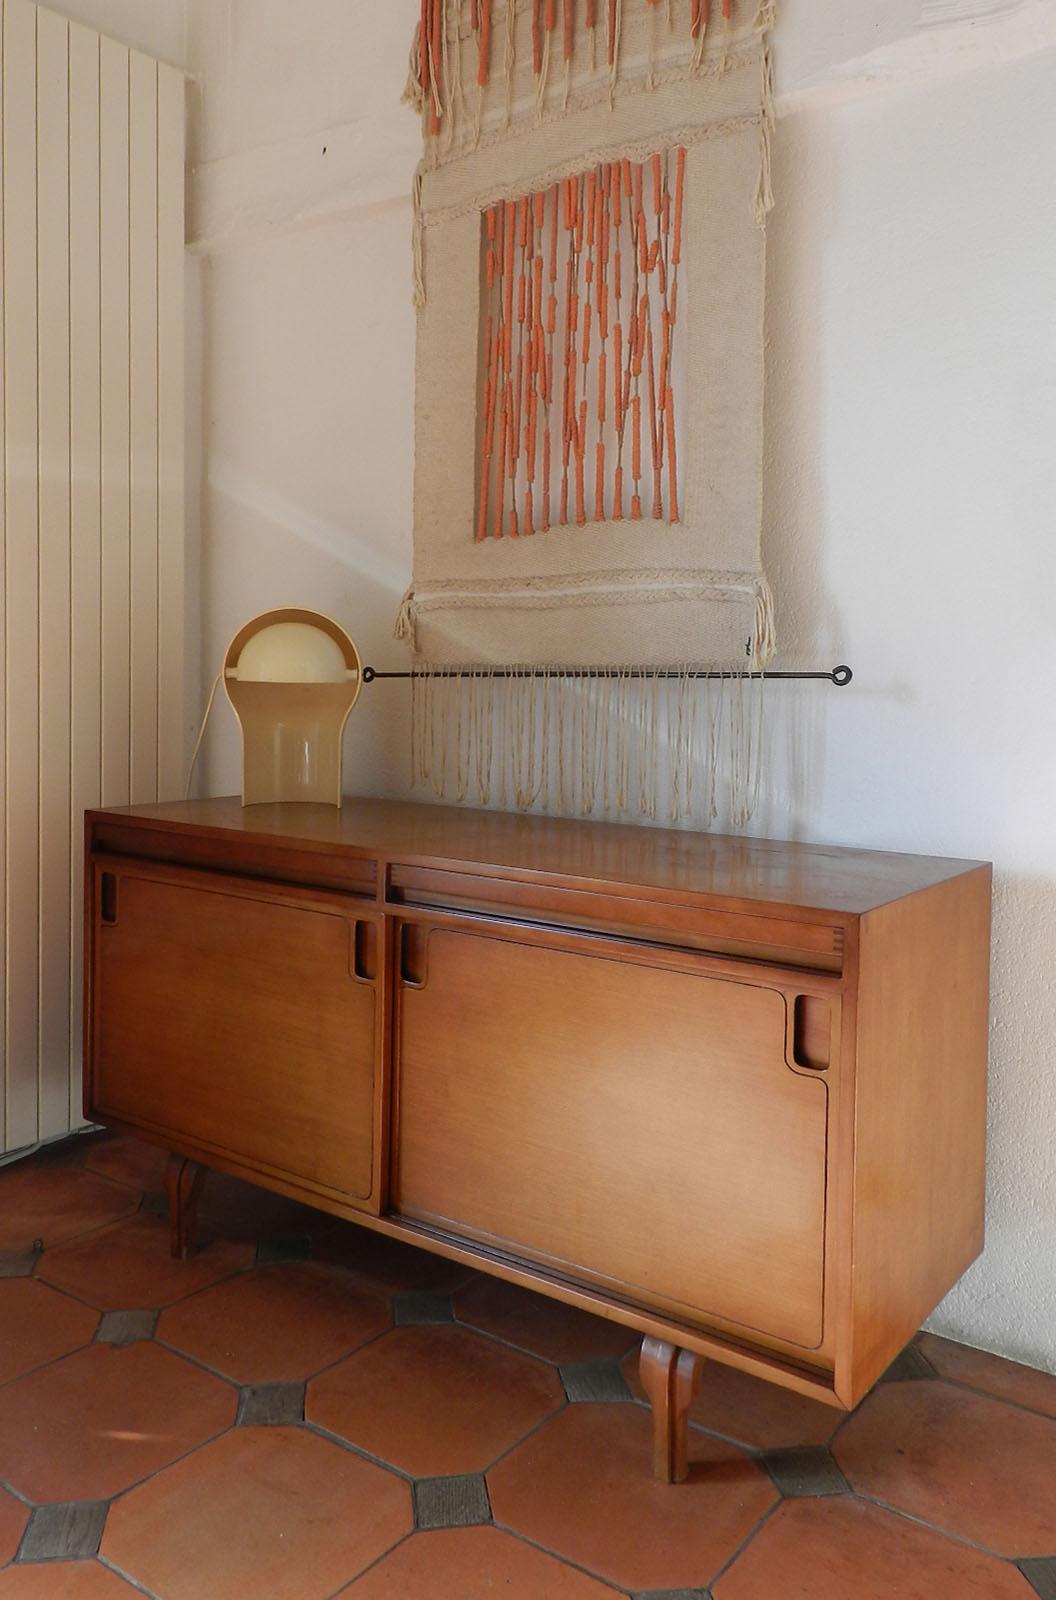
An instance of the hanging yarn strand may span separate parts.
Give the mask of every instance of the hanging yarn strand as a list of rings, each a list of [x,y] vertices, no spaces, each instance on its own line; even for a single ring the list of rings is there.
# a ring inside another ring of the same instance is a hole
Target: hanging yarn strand
[[[512,116],[518,58],[519,15],[524,14],[522,40],[526,51],[529,43],[538,117],[544,114],[554,36],[560,16],[563,75],[562,107],[567,110],[577,74],[577,4],[584,7],[584,21],[589,40],[589,77],[593,79],[598,67],[598,32],[604,27],[610,105],[620,82],[624,6],[639,5],[648,13],[646,88],[654,87],[657,45],[657,23],[663,6],[669,33],[675,25],[673,0],[468,0],[468,16],[463,15],[467,0],[421,0],[410,84],[406,97],[425,110],[426,133],[434,138],[445,132],[449,148],[455,139],[455,120],[465,109],[463,38],[476,55],[475,73],[479,94],[472,141],[479,141],[484,95],[491,83],[496,4],[502,4],[505,22],[502,73],[505,122],[508,127]],[[700,71],[708,41],[711,0],[689,0],[688,14],[693,68]],[[756,32],[772,26],[773,0],[761,0]],[[734,21],[734,0],[716,0],[726,25]]]

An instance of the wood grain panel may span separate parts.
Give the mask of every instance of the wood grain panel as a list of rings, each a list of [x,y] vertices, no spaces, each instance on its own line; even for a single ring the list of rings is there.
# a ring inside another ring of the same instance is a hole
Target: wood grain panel
[[[70,997],[71,1036],[69,1099],[71,1125],[81,1121],[83,917],[81,911],[83,872],[83,813],[101,802],[101,548],[100,393],[101,373],[99,187],[99,35],[71,22],[69,47],[70,191],[70,257],[77,265],[70,278],[71,636],[71,916],[70,921],[72,982]]]
[[[856,1074],[852,1304],[853,1344],[837,1373],[837,1389],[848,1404],[858,1401],[982,1249],[984,1230],[991,875],[986,867],[869,915],[861,927]]]
[[[6,864],[7,1148],[33,1143],[38,1135],[39,899],[39,532],[37,244],[36,8],[25,0],[5,0],[3,44],[4,68],[3,191],[5,217],[4,246],[5,486],[7,521],[5,576],[7,626],[5,667],[7,838]]]
[[[196,874],[158,873],[131,865],[95,869],[112,882],[106,898],[116,909],[113,923],[106,922],[103,897],[96,895],[91,1108],[102,1116],[188,1138],[207,1149],[224,1151],[263,1171],[285,1170],[308,1182],[366,1202],[372,1196],[378,1008],[376,982],[355,976],[355,912],[335,897],[305,897]]]
[[[400,989],[397,1078],[399,1159],[393,1204],[402,1214],[470,1229],[625,1286],[630,1299],[724,1320],[812,1350],[823,1336],[827,1092],[824,1082],[791,1073],[785,1063],[785,998],[774,990],[515,942],[435,929]]]
[[[70,961],[71,886],[70,882],[71,704],[70,608],[71,604],[70,320],[69,153],[69,26],[66,19],[41,8],[37,21],[37,71],[39,554],[41,580],[39,597],[40,899],[39,1138],[65,1133],[69,1127]]]
[[[546,882],[579,891],[597,889],[633,901],[643,898],[701,905],[709,912],[729,911],[782,918],[793,908],[807,920],[830,925],[961,874],[976,862],[629,825],[493,812],[400,801],[349,798],[341,810],[326,806],[257,805],[244,810],[237,795],[131,809],[129,819],[180,831],[190,825],[207,833],[307,843],[332,852],[365,851],[386,861],[438,870],[470,865],[479,876]]]

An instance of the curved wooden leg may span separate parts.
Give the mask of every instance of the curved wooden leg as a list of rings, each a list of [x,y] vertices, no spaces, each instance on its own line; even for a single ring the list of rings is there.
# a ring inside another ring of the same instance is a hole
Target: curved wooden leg
[[[654,1472],[658,1481],[671,1484],[684,1482],[688,1475],[688,1413],[699,1386],[701,1361],[695,1354],[652,1337],[644,1337],[640,1357],[640,1378],[652,1405],[654,1429]]]
[[[165,1185],[169,1202],[171,1253],[175,1259],[186,1260],[192,1254],[195,1246],[196,1217],[197,1205],[206,1169],[188,1158],[173,1154],[169,1158],[165,1174]]]

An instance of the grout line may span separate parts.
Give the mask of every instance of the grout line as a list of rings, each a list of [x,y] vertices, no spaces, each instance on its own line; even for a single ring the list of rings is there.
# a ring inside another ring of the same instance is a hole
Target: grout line
[[[312,1421],[306,1417],[304,1422],[294,1425],[304,1429],[408,1484],[412,1489],[417,1480],[413,1474],[369,1452],[365,1448],[346,1438],[333,1432],[320,1423]]]
[[[609,1578],[561,1554],[517,1529],[493,1519],[493,1525],[498,1531],[507,1535],[553,1559],[563,1566],[570,1568],[612,1589],[615,1594],[628,1595],[632,1592],[621,1586]]]
[[[412,1523],[411,1529],[403,1535],[391,1546],[348,1580],[343,1580],[339,1588],[326,1596],[323,1600],[337,1600],[349,1591],[353,1585],[378,1566],[404,1544],[416,1536],[418,1531]]]
[[[126,1499],[132,1493],[188,1459],[199,1451],[236,1431],[234,1418],[231,1423],[227,1424],[216,1432],[203,1438],[175,1457],[150,1471],[110,1497],[109,1503],[111,1507]]]
[[[930,1522],[893,1504],[854,1488],[852,1483],[852,1497],[932,1533],[978,1553],[1013,1564],[1024,1557],[1008,1557],[1001,1552],[980,1544],[955,1531]]]
[[[100,1550],[94,1558],[105,1570],[109,1570],[126,1582],[137,1592],[147,1597],[147,1600],[163,1600],[154,1591],[150,1590],[136,1578],[108,1558],[104,1557]],[[105,1526],[103,1536],[105,1539]]]
[[[777,1497],[774,1503],[755,1525],[751,1531],[712,1577],[707,1588],[711,1588],[732,1568],[734,1564],[753,1542],[784,1503],[786,1498],[775,1484],[774,1487]]]
[[[484,1476],[493,1471],[515,1451],[525,1444],[558,1416],[570,1408],[570,1403],[562,1387],[562,1402],[513,1443],[505,1449],[485,1467],[478,1469]],[[596,1402],[601,1405],[613,1404],[620,1405],[624,1402]]]

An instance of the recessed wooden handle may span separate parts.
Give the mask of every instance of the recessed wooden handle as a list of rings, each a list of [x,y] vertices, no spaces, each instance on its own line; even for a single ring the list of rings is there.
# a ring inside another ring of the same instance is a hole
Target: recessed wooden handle
[[[802,994],[795,998],[793,1020],[793,1060],[798,1067],[819,1071],[827,1070],[831,1059],[832,1016],[830,1002],[818,996]]]
[[[402,986],[419,990],[425,987],[426,973],[427,935],[426,930],[413,925],[405,924],[400,926],[399,937],[399,973]]]
[[[377,929],[373,922],[359,919],[355,924],[353,946],[353,970],[355,978],[362,982],[372,983],[376,976]]]
[[[106,925],[114,925],[117,921],[117,881],[115,873],[105,871],[100,875],[99,886],[99,894],[100,916],[102,923]]]

